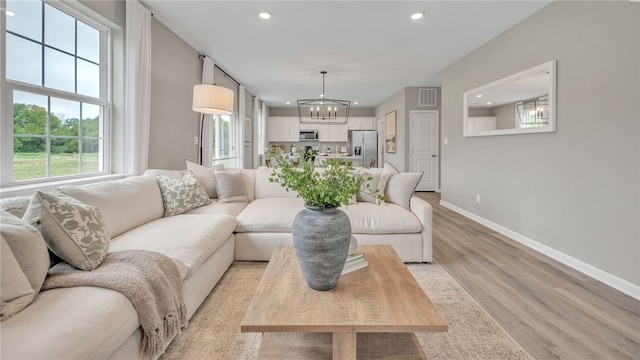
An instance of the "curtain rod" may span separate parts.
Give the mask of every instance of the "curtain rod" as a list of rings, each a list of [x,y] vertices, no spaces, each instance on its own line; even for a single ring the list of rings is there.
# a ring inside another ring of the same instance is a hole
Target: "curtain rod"
[[[224,73],[224,75],[229,77],[230,78],[239,86],[242,84],[222,68],[216,64],[214,62],[214,66]],[[201,59],[205,58],[208,56],[201,54],[198,57]]]

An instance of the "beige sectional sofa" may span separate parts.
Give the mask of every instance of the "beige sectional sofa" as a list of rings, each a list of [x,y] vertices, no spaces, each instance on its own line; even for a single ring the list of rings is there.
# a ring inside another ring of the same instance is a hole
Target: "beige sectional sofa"
[[[110,252],[131,249],[141,249],[159,252],[175,259],[184,282],[184,294],[189,319],[234,260],[267,261],[275,247],[282,244],[291,244],[291,225],[293,218],[303,207],[303,202],[277,184],[268,181],[272,169],[263,167],[253,170],[226,170],[241,175],[247,201],[229,201],[213,198],[210,204],[198,207],[182,215],[165,217],[161,191],[155,178],[157,174],[180,179],[186,171],[150,170],[144,175],[89,185],[65,187],[61,189],[65,194],[99,209],[111,236]],[[94,287],[77,287],[43,291],[36,295],[31,304],[1,324],[0,356],[4,359],[43,359],[58,358],[129,359],[140,358],[141,331],[137,313],[126,297],[115,291]],[[388,202],[380,205],[359,202],[343,209],[351,219],[353,233],[361,244],[392,244],[405,262],[428,262],[432,260],[431,227],[431,205],[413,195],[406,207]],[[195,173],[201,179],[215,175],[214,171],[201,169]],[[3,199],[3,204],[16,203],[10,199]]]

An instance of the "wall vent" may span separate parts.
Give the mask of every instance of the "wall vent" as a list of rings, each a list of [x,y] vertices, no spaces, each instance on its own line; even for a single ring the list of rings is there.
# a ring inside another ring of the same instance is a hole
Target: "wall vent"
[[[420,88],[419,90],[418,97],[419,95],[418,104],[420,106],[437,106],[437,89],[435,88]]]

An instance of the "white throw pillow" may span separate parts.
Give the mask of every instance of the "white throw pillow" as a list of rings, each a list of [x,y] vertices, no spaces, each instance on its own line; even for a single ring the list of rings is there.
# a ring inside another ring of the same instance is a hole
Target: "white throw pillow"
[[[375,195],[375,191],[380,189],[378,188],[382,174],[382,172],[378,171],[372,171],[367,169],[363,169],[359,174],[366,178],[362,185],[361,190],[357,194],[357,201],[371,203],[375,204],[379,203],[379,202]],[[382,196],[384,193],[384,189],[380,193]],[[365,180],[369,177],[372,178],[369,180]]]
[[[244,176],[241,172],[231,173],[224,171],[215,171],[216,181],[216,186],[218,195],[218,199],[221,203],[240,202],[248,202],[247,194],[244,180]]]
[[[156,178],[160,189],[165,210],[164,216],[167,217],[182,214],[198,207],[212,203],[205,190],[203,189],[195,175],[191,171],[187,171],[182,179],[173,179],[159,174]]]
[[[209,198],[217,198],[216,185],[215,170],[220,170],[224,169],[224,165],[221,164],[208,167],[192,162],[188,160],[185,160],[186,166],[186,171],[192,171],[206,192]]]
[[[83,203],[59,191],[54,190],[53,194],[48,194],[38,191],[33,197],[23,219],[40,231],[50,250],[66,262],[75,267],[82,270],[93,270],[100,265],[108,253],[110,237],[99,210],[92,206]]]
[[[413,173],[411,172],[405,172],[403,173],[391,174],[388,179],[385,189],[385,197],[387,202],[399,205],[408,210],[410,210],[410,199],[414,192],[423,174],[422,172]]]
[[[2,238],[1,261],[2,268],[1,273],[1,286],[0,295],[2,299],[0,307],[0,318],[4,321],[28,305],[40,290],[47,274],[50,263],[48,249],[42,236],[36,229],[12,214],[0,210],[0,237]]]

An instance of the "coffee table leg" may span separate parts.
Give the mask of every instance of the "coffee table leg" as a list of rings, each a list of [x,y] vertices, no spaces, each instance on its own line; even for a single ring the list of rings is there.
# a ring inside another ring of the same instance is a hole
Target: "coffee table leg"
[[[357,340],[356,342],[357,337],[355,332],[341,332],[339,333],[333,333],[332,337],[333,347],[332,352],[333,350],[332,360],[356,360]]]

